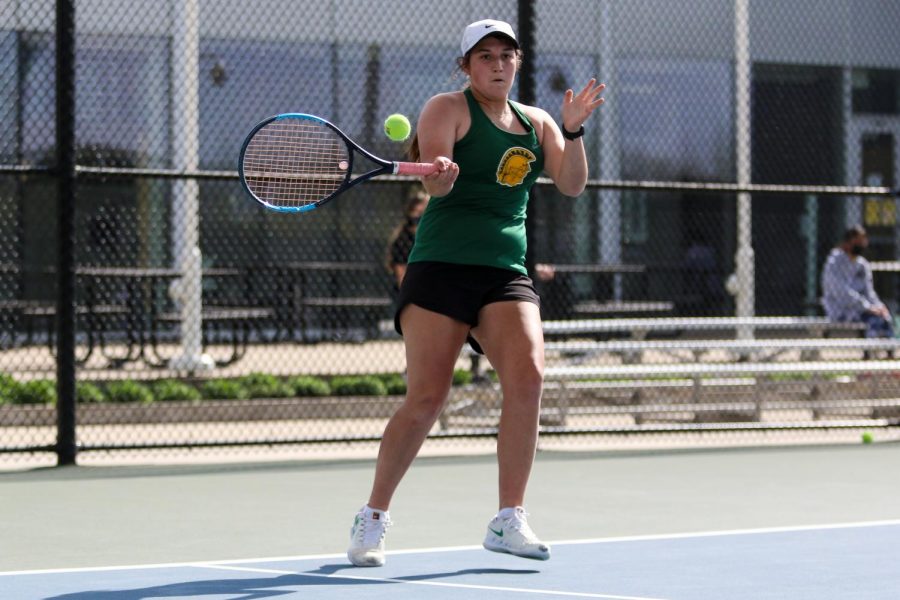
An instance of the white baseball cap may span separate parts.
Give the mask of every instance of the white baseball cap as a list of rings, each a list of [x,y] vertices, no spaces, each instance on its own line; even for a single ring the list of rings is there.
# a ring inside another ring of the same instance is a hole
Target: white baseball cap
[[[464,31],[461,44],[462,55],[464,55],[476,45],[483,38],[491,34],[501,34],[509,38],[517,49],[519,46],[515,34],[510,24],[502,21],[488,19],[484,19],[473,23],[467,26]]]

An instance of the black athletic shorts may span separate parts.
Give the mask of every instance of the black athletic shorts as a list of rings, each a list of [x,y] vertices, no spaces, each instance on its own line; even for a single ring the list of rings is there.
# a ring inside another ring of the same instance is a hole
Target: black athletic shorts
[[[481,308],[488,304],[503,301],[528,301],[540,306],[540,299],[530,278],[515,271],[487,266],[467,265],[431,261],[409,263],[399,293],[394,321],[396,331],[401,335],[400,314],[406,305],[411,304],[452,318],[474,327],[478,325],[478,315]],[[483,354],[482,349],[470,335],[468,341],[476,352]]]

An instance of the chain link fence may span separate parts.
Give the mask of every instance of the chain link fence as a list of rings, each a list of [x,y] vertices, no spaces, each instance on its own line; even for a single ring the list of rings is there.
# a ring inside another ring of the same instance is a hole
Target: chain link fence
[[[577,445],[589,439],[603,443],[762,443],[781,431],[780,441],[857,440],[861,428],[896,437],[900,409],[892,339],[861,339],[861,326],[828,324],[820,305],[822,266],[847,227],[858,222],[868,229],[875,290],[896,315],[898,302],[896,199],[900,152],[900,4],[870,1],[682,0],[601,1],[379,2],[265,0],[252,5],[234,0],[75,1],[74,106],[58,116],[57,3],[45,0],[0,1],[0,462],[52,459],[59,448],[57,395],[65,395],[65,315],[59,315],[61,282],[72,281],[77,445],[85,455],[143,449],[309,445],[338,442],[376,443],[386,419],[403,398],[405,360],[402,340],[393,332],[392,240],[402,232],[416,181],[394,177],[355,188],[312,216],[268,213],[245,195],[234,172],[241,141],[254,124],[273,113],[306,112],[327,118],[376,155],[399,160],[406,149],[383,135],[381,122],[392,112],[416,117],[430,95],[463,88],[466,77],[455,68],[459,35],[467,23],[487,17],[510,21],[529,46],[513,97],[531,99],[558,120],[562,94],[596,76],[608,84],[607,101],[585,134],[592,181],[579,198],[562,197],[546,180],[535,187],[529,208],[529,264],[542,296],[548,365],[543,421],[546,447]],[[447,409],[431,437],[464,448],[495,436],[500,395],[489,366],[463,352]],[[75,127],[73,198],[61,195],[57,117]],[[58,231],[70,218],[75,252],[68,255]]]

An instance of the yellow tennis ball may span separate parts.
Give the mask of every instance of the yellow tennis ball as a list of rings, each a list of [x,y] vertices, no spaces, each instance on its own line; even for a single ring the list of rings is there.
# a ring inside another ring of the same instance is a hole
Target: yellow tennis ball
[[[388,116],[384,123],[384,130],[387,137],[394,141],[403,141],[407,139],[411,132],[411,125],[407,117],[399,113],[395,113]]]

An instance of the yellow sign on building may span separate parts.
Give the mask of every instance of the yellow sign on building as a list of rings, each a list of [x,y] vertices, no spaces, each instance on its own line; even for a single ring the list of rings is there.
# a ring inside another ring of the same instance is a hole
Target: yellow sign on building
[[[895,201],[890,198],[883,199],[879,198],[867,198],[864,202],[864,225],[871,227],[893,227],[896,223],[896,210]]]

